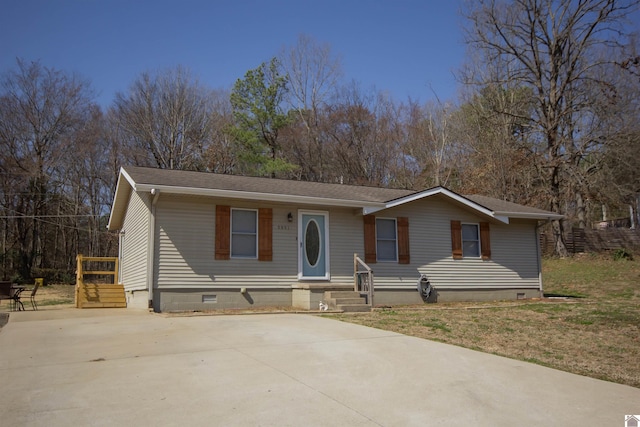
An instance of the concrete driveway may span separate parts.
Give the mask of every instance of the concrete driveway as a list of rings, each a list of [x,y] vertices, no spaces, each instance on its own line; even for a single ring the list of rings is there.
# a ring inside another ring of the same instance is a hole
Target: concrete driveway
[[[593,426],[624,426],[624,414],[640,414],[640,389],[614,384],[435,342],[308,315],[297,314],[171,317],[127,309],[64,310],[12,313],[8,324],[0,330],[0,383],[2,387],[0,422],[3,426],[353,426],[461,425],[478,426]]]

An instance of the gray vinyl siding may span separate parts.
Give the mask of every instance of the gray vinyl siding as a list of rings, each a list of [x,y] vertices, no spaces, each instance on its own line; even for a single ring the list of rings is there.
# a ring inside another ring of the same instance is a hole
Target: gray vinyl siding
[[[330,211],[330,233],[331,255],[331,268],[332,274],[331,281],[338,284],[345,283],[353,283],[353,258],[355,252],[364,260],[364,232],[362,215],[357,214],[353,209],[335,209]]]
[[[156,206],[156,224],[158,248],[156,256],[157,289],[182,288],[237,287],[288,287],[297,282],[297,243],[296,210],[286,206],[237,200],[229,200],[190,196],[161,195]],[[273,208],[273,261],[260,261],[256,259],[241,259],[215,260],[215,204],[248,209]],[[289,223],[286,216],[291,211],[295,221]]]
[[[147,289],[148,253],[150,230],[150,201],[148,193],[138,193],[132,190],[130,197],[122,229],[124,232],[124,236],[121,242],[123,246],[121,251],[122,255],[122,275],[120,279],[127,291]]]
[[[441,289],[520,288],[539,288],[538,273],[539,269],[536,242],[536,221],[512,219],[509,225],[490,221],[491,259],[487,261],[477,258],[465,258],[461,260],[454,260],[452,256],[450,220],[459,220],[465,223],[477,223],[488,220],[438,197],[434,197],[380,213],[380,217],[409,216],[410,265],[401,265],[397,263],[378,262],[372,266],[375,273],[376,288],[415,286],[420,274],[426,274],[433,285]]]
[[[159,289],[254,288],[289,288],[298,282],[298,209],[329,212],[331,283],[352,283],[354,252],[364,258],[363,219],[353,208],[324,208],[320,206],[291,206],[283,204],[240,200],[161,194],[156,206],[156,220],[155,287]],[[411,264],[403,265],[393,262],[380,262],[370,265],[374,269],[376,288],[385,289],[414,287],[421,273],[427,274],[433,285],[443,289],[477,289],[538,288],[538,261],[536,249],[535,221],[514,220],[508,225],[490,222],[492,259],[488,261],[473,259],[453,260],[451,252],[450,220],[474,223],[489,220],[437,196],[377,213],[381,217],[391,218],[402,216],[409,217],[410,251]],[[241,259],[215,260],[215,204],[248,209],[273,208],[273,260]],[[291,223],[287,221],[289,211],[294,219]]]

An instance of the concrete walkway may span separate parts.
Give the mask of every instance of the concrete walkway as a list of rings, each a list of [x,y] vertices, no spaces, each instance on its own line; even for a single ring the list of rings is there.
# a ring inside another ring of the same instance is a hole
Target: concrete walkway
[[[3,426],[388,426],[462,425],[477,426],[624,426],[624,414],[640,414],[640,389],[614,384],[439,343],[309,315],[284,314],[261,315],[172,317],[127,309],[65,310],[11,313],[9,323],[0,330],[0,383],[2,387],[0,422]]]

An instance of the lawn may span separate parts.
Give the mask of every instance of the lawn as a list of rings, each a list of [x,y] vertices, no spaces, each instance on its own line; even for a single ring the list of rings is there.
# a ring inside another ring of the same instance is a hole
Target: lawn
[[[377,309],[371,313],[331,315],[341,320],[465,347],[481,351],[535,363],[574,373],[616,382],[640,388],[640,261],[615,261],[603,256],[582,255],[569,259],[547,259],[543,261],[543,280],[546,296],[571,298],[547,298],[540,300],[481,303],[439,303],[416,307],[395,307],[391,309]]]
[[[52,284],[40,288],[37,293],[36,300],[39,306],[56,305],[61,305],[74,304],[75,285],[63,284]],[[22,295],[24,300],[24,296],[28,296],[28,292]]]

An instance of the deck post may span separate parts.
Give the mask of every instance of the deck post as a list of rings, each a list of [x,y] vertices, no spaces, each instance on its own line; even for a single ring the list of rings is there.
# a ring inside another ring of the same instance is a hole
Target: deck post
[[[75,299],[75,307],[80,309],[80,299],[79,297],[82,291],[83,279],[83,255],[78,253],[76,260],[77,260],[76,275]]]

